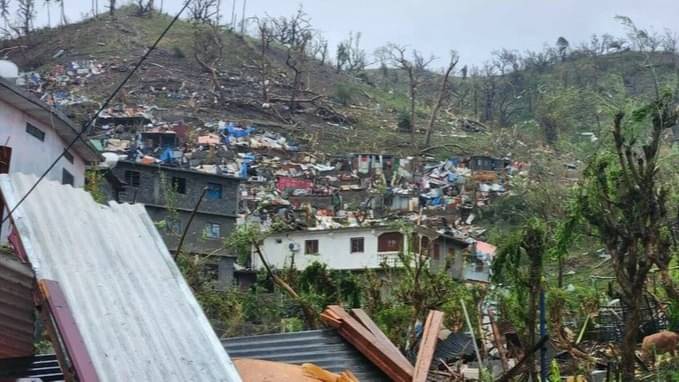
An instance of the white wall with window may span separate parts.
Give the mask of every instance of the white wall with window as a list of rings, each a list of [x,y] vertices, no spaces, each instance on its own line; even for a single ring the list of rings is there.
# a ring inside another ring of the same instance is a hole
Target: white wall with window
[[[53,128],[34,119],[20,110],[5,102],[0,100],[0,146],[7,146],[11,148],[11,154],[9,172],[18,172],[41,175],[56,158],[62,153],[69,142],[64,141]],[[60,182],[72,184],[77,187],[83,187],[85,180],[85,172],[86,162],[79,156],[72,151],[60,159],[53,169],[48,174],[46,178]]]
[[[402,234],[384,227],[375,228],[368,227],[364,228],[349,228],[327,231],[297,231],[274,234],[265,238],[262,247],[264,256],[271,265],[277,268],[288,267],[294,261],[295,269],[303,269],[316,261],[327,264],[330,269],[358,270],[363,269],[378,269],[384,261],[390,265],[399,265],[398,252],[408,243]],[[258,269],[262,268],[261,262],[257,255],[253,253],[252,260],[253,268]]]

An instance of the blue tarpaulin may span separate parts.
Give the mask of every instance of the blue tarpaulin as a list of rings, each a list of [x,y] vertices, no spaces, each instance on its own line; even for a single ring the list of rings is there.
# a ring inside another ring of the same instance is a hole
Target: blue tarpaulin
[[[172,161],[174,157],[172,148],[168,146],[168,147],[165,148],[161,154],[159,159],[163,162],[170,162]]]
[[[243,178],[247,178],[248,176],[248,171],[251,163],[255,161],[255,156],[251,153],[245,153],[243,157],[239,172],[239,177]]]
[[[245,129],[237,127],[231,122],[230,122],[222,129],[225,130],[230,137],[239,138],[248,136],[255,131],[254,127],[249,126]]]

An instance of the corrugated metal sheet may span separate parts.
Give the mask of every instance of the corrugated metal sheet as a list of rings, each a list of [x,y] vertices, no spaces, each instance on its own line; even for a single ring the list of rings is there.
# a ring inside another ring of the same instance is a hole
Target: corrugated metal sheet
[[[267,335],[227,338],[222,340],[224,347],[232,358],[250,358],[296,364],[312,363],[334,372],[349,370],[353,372],[361,382],[380,381],[389,381],[385,375],[333,329]]]
[[[34,315],[32,291],[33,285],[33,274],[29,266],[21,263],[10,254],[0,253],[0,358],[17,357],[32,355],[33,345]]]
[[[45,180],[15,212],[13,218],[23,244],[37,278],[55,280],[60,284],[99,377],[103,381],[240,381],[237,371],[215,335],[199,305],[142,205],[123,205],[112,202],[107,206],[97,204],[86,191]],[[10,209],[37,179],[31,174],[0,175],[0,189]]]

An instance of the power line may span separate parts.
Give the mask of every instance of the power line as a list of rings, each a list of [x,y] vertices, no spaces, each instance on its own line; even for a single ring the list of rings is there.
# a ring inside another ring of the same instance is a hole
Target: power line
[[[76,136],[55,160],[50,165],[42,174],[38,179],[21,198],[17,203],[2,220],[0,224],[4,223],[11,217],[14,212],[27,198],[35,189],[38,185],[58,163],[77,141],[81,139],[82,135],[87,132],[92,124],[103,110],[107,108],[109,104],[117,94],[133,75],[152,52],[167,33],[180,17],[192,0],[187,0],[178,12],[173,19],[163,31],[153,44],[141,58],[135,66],[105,101],[95,114],[87,123]]]

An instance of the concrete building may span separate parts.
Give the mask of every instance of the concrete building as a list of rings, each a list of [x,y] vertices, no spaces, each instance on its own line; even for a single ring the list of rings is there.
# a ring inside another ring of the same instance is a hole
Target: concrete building
[[[67,146],[74,140],[81,128],[76,126],[60,112],[4,79],[0,79],[0,173],[11,173],[20,172],[29,174],[42,175],[56,158],[63,153]],[[72,147],[48,174],[45,178],[80,187],[85,184],[85,168],[90,163],[99,161],[100,157],[96,149],[83,139],[77,141]]]
[[[158,224],[158,228],[171,252],[176,250],[181,236],[204,189],[207,191],[192,221],[183,245],[183,252],[210,255],[216,260],[208,267],[207,272],[212,273],[223,288],[232,285],[234,259],[228,255],[224,247],[224,242],[235,226],[238,212],[239,178],[212,174],[186,169],[137,163],[132,161],[119,161],[114,167],[105,173],[104,191],[109,200],[123,202],[144,204],[152,220]]]
[[[80,128],[60,112],[4,79],[0,78],[0,173],[23,173],[41,176],[49,167],[65,150],[68,145],[76,138]],[[45,179],[52,180],[82,188],[85,182],[85,170],[87,165],[101,159],[97,151],[83,139],[76,142],[47,174]],[[0,243],[6,243],[8,231],[6,223],[0,229]],[[9,213],[0,201],[0,220]]]
[[[265,238],[261,248],[268,263],[278,269],[289,267],[294,264],[295,269],[301,270],[315,262],[325,263],[332,270],[351,270],[380,269],[384,263],[390,266],[400,266],[401,262],[398,255],[405,247],[417,251],[422,247],[422,253],[430,258],[430,266],[434,269],[446,272],[455,279],[463,279],[465,263],[465,250],[471,243],[419,226],[410,238],[391,227],[382,226],[380,227],[351,227],[329,230],[316,230],[294,231],[272,234]],[[252,265],[254,269],[262,269],[263,265],[256,253],[252,253]]]
[[[389,227],[349,227],[340,229],[293,231],[269,235],[263,242],[262,249],[270,265],[280,269],[289,266],[294,263],[295,268],[301,270],[315,262],[326,263],[329,269],[342,270],[380,269],[382,262],[395,267],[400,263],[398,253],[408,244],[403,234]],[[254,269],[260,269],[264,266],[255,254],[252,258],[252,265]]]

